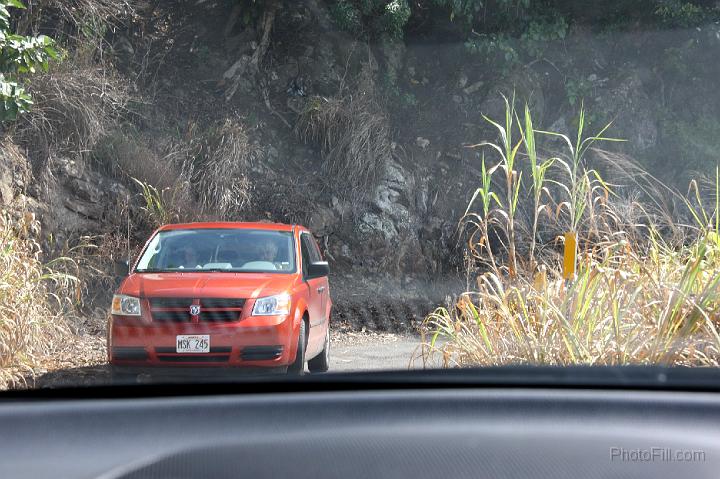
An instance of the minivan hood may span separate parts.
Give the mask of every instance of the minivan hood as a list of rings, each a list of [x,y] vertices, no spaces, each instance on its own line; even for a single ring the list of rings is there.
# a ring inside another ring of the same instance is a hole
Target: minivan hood
[[[292,286],[295,276],[291,274],[237,273],[219,273],[215,272],[209,273],[198,272],[184,273],[169,272],[165,273],[134,273],[127,277],[119,289],[119,293],[139,297],[178,297],[201,298],[205,297],[226,298],[254,298],[268,296],[288,291]]]

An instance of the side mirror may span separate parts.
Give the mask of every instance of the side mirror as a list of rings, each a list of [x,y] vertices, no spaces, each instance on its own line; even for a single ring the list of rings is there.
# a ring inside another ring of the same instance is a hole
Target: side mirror
[[[313,278],[324,277],[329,275],[329,267],[328,263],[323,261],[324,262],[316,262],[308,264],[308,277]]]
[[[129,275],[129,262],[126,260],[119,260],[114,262],[114,266],[113,270],[115,277],[124,277]]]

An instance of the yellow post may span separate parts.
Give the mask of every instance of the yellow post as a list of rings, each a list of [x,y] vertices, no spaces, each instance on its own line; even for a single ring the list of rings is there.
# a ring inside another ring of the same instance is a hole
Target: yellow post
[[[564,247],[563,270],[563,278],[568,281],[574,279],[576,270],[577,248],[577,237],[575,232],[567,232],[564,236]]]

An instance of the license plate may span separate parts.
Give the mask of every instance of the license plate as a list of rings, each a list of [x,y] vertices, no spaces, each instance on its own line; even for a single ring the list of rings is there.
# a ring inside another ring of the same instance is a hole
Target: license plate
[[[210,335],[176,335],[176,353],[209,353],[210,349]]]

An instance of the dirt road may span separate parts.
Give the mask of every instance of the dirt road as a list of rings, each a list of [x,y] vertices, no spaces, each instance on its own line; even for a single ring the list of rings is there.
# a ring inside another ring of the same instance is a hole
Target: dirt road
[[[414,335],[367,333],[345,333],[336,335],[331,344],[331,371],[340,372],[383,370],[406,370],[410,368],[423,368],[423,362],[421,355],[421,342],[419,337]],[[439,367],[438,361],[429,361],[425,367]]]
[[[351,372],[389,370],[404,370],[423,367],[423,361],[420,355],[421,342],[419,336],[408,334],[378,333],[372,332],[345,332],[335,333],[331,339],[331,359],[330,372]],[[104,339],[96,336],[86,336],[83,340],[82,351],[93,351],[82,361],[75,362],[69,354],[63,363],[39,374],[34,378],[27,378],[28,387],[47,387],[82,386],[108,384],[110,380],[109,368],[104,362]],[[426,367],[438,367],[439,363],[435,360],[426,363]]]

